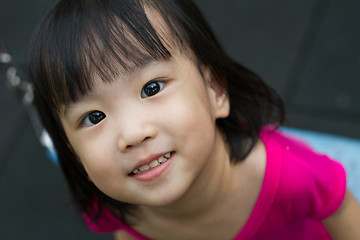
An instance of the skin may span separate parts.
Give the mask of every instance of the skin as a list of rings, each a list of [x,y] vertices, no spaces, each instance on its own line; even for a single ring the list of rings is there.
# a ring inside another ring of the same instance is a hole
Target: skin
[[[200,74],[191,60],[175,52],[170,60],[161,62],[154,62],[129,74],[123,74],[111,83],[105,83],[97,78],[93,91],[75,103],[63,107],[61,120],[69,140],[78,155],[90,178],[99,189],[109,196],[117,200],[138,205],[138,209],[135,215],[137,224],[134,228],[139,232],[153,239],[176,239],[175,235],[185,239],[211,239],[232,238],[242,226],[249,215],[259,193],[265,166],[265,152],[263,144],[259,142],[247,161],[237,165],[230,164],[228,148],[222,135],[215,123],[216,119],[226,117],[229,112],[229,101],[227,95],[216,84],[207,70],[204,70],[205,80]],[[130,174],[143,160],[155,155],[169,152],[173,153],[166,170],[160,175],[149,181],[141,181]],[[151,81],[159,81],[163,83],[161,91],[149,97],[143,95],[144,86]],[[96,124],[90,122],[88,116],[94,111],[102,113],[107,116]],[[215,224],[219,227],[209,231],[209,227]],[[174,235],[174,229],[182,233]],[[244,207],[239,209],[239,203]]]
[[[205,87],[200,76],[194,76],[195,69],[189,70],[185,60],[176,59],[170,62],[162,62],[154,63],[144,69],[125,77],[121,77],[110,84],[97,80],[93,92],[76,103],[69,106],[63,119],[63,124],[68,137],[73,147],[79,156],[91,180],[108,195],[118,200],[138,204],[167,204],[179,197],[178,190],[173,188],[172,183],[183,189],[187,189],[199,172],[195,166],[198,164],[205,168],[206,162],[214,153],[216,143],[220,137],[215,127],[216,116],[228,114],[224,111],[217,111],[214,100],[210,99],[211,91]],[[164,154],[168,152],[175,152],[174,157],[176,161],[172,161],[172,167],[168,170],[169,174],[149,182],[141,182],[128,175],[143,161],[153,155]],[[163,89],[155,96],[144,98],[140,96],[145,84],[155,79],[164,82]],[[99,124],[86,125],[80,121],[93,111],[97,111],[107,115]]]
[[[177,52],[169,61],[151,63],[146,67],[120,77],[111,83],[105,83],[97,79],[93,91],[74,104],[64,107],[61,119],[70,142],[77,153],[90,178],[99,189],[114,199],[139,205],[135,217],[136,221],[135,230],[153,239],[222,239],[232,239],[240,230],[248,218],[259,194],[265,169],[266,156],[263,144],[260,140],[246,160],[234,165],[230,164],[228,149],[224,138],[215,123],[216,119],[226,117],[229,112],[229,101],[226,94],[217,86],[210,73],[205,70],[205,79],[201,76],[191,60]],[[349,191],[341,206],[335,214],[322,222],[334,239],[360,239],[360,231],[358,227],[360,220],[360,206]],[[149,181],[140,181],[128,174],[143,160],[152,155],[167,152],[174,153],[168,168],[159,176]],[[147,83],[155,80],[163,83],[160,91],[154,95],[149,97],[142,95],[143,90]],[[97,124],[92,124],[87,117],[92,111],[100,111],[107,116]],[[115,239],[134,239],[126,233],[121,231],[115,233]]]
[[[94,184],[107,195],[117,200],[132,203],[138,206],[133,219],[136,223],[134,229],[144,235],[156,240],[169,239],[232,239],[245,224],[257,199],[262,184],[266,162],[266,153],[263,143],[259,140],[250,154],[244,161],[231,165],[228,148],[223,135],[215,124],[216,119],[228,117],[229,111],[229,100],[226,93],[216,83],[207,69],[203,69],[204,77],[200,75],[192,60],[174,50],[169,61],[155,62],[126,74],[121,74],[111,83],[105,83],[95,78],[95,86],[91,92],[75,103],[63,107],[61,120],[69,140]],[[323,222],[334,239],[360,239],[360,232],[357,226],[360,221],[360,208],[353,196],[348,192],[338,212]],[[171,151],[173,155],[168,163],[165,171],[150,180],[142,181],[129,174],[145,160]],[[158,82],[162,89],[151,96],[145,96],[143,91],[146,84],[152,81]],[[94,125],[88,115],[95,111],[104,114],[105,118]],[[119,231],[114,234],[116,239],[135,239],[123,231]],[[154,26],[161,26],[161,22],[149,14]],[[159,32],[166,33],[166,28],[162,27]]]
[[[348,190],[345,196],[345,198],[342,204],[335,214],[322,222],[334,240],[349,240],[360,239],[360,208],[359,204],[352,194]]]

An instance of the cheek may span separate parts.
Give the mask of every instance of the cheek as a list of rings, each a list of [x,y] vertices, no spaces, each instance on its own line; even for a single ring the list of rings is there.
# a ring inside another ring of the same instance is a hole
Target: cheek
[[[104,179],[104,176],[108,176],[113,175],[116,169],[114,164],[117,164],[112,160],[116,159],[112,156],[113,152],[109,146],[111,145],[104,140],[100,141],[96,140],[102,138],[88,138],[84,139],[78,140],[73,141],[77,144],[73,144],[73,147],[90,178],[94,181],[97,179]]]
[[[90,156],[89,155],[83,157],[82,161],[85,169],[88,174],[89,178],[97,187],[99,189],[106,194],[110,196],[115,191],[122,189],[123,185],[121,183],[125,181],[121,176],[121,171],[115,163],[111,161],[112,157],[102,155],[98,156],[94,155]]]
[[[215,131],[215,118],[214,118],[208,101],[197,96],[194,96],[191,98],[174,99],[174,107],[171,108],[168,115],[170,117],[163,123],[167,125],[169,131],[183,140],[184,143],[190,143],[190,142],[194,145],[198,146],[199,142],[205,142],[212,139],[214,135]]]

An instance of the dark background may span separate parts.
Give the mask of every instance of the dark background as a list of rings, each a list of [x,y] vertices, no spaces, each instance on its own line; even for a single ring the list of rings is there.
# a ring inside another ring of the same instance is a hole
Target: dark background
[[[288,114],[288,125],[293,127],[335,134],[360,139],[360,13],[360,1],[354,0],[275,0],[271,1],[259,0],[197,0],[210,22],[223,45],[230,55],[259,74],[280,93],[286,103]],[[58,167],[48,160],[35,135],[24,107],[11,91],[7,88],[1,75],[0,80],[0,131],[0,239],[111,239],[109,235],[97,235],[88,231],[72,208],[65,183]],[[0,0],[0,37],[16,60],[21,70],[26,71],[27,47],[30,36],[36,24],[55,1],[51,0],[28,1],[24,0]]]

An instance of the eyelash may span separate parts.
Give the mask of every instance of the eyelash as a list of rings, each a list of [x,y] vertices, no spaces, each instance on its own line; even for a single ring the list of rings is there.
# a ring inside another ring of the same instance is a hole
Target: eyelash
[[[165,82],[160,80],[153,80],[145,84],[141,91],[141,97],[144,98],[152,97],[153,96],[160,92],[164,88]],[[95,110],[97,111],[92,111],[88,113],[83,117],[81,119],[79,126],[82,127],[87,127],[95,125],[102,121],[106,116],[103,112],[99,111]],[[96,116],[93,115],[92,117],[96,117],[95,121],[93,122],[92,123],[90,118],[92,114],[96,114]],[[151,87],[149,86],[153,85],[151,90],[150,88],[146,94],[146,87]]]
[[[95,125],[102,121],[106,116],[103,112],[99,111],[92,111],[88,113],[82,118],[81,119],[79,126],[82,127],[87,127]],[[98,114],[95,116],[94,115],[91,117],[96,117],[98,119],[92,119],[96,121],[92,123],[90,118],[92,114]],[[87,123],[88,120],[91,123]]]
[[[153,80],[145,84],[141,91],[141,97],[144,98],[152,97],[153,96],[160,92],[164,88],[165,82],[160,80]],[[149,89],[147,94],[146,92],[146,88],[151,86],[152,84],[152,89]],[[152,92],[149,92],[150,91]]]

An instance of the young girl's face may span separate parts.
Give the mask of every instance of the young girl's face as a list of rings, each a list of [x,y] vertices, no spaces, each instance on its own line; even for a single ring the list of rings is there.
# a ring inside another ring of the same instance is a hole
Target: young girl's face
[[[153,62],[128,74],[121,75],[109,84],[95,78],[95,85],[92,91],[78,101],[62,108],[61,120],[69,140],[89,176],[89,181],[93,181],[96,186],[107,195],[120,201],[136,204],[160,206],[176,201],[186,194],[196,181],[204,181],[214,173],[221,162],[229,159],[222,159],[226,154],[222,146],[223,141],[215,124],[215,119],[226,117],[229,110],[229,104],[226,96],[219,88],[202,78],[192,61],[180,54],[173,54],[170,60]],[[210,76],[205,72],[204,76]]]

